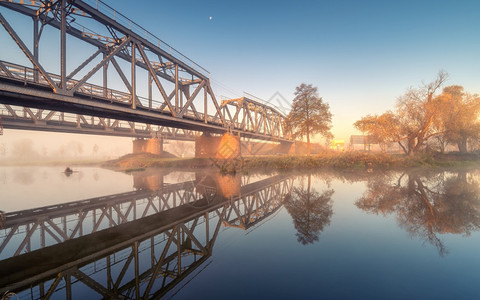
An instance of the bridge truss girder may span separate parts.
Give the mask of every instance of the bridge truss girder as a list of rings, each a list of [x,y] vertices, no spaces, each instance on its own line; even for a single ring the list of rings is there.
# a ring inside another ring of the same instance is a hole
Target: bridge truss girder
[[[47,84],[53,93],[72,96],[89,90],[90,86],[87,82],[94,74],[103,70],[103,97],[108,98],[109,85],[107,71],[111,65],[122,80],[129,95],[128,99],[122,99],[134,109],[138,106],[147,107],[180,119],[189,111],[194,113],[196,119],[207,122],[206,114],[199,114],[193,101],[203,88],[204,104],[213,104],[218,119],[225,123],[210,85],[208,72],[180,53],[128,19],[138,30],[129,29],[106,15],[110,11],[120,17],[127,19],[106,5],[104,10],[92,7],[81,1],[60,0],[34,1],[2,1],[0,5],[32,18],[35,41],[32,52],[27,46],[6,19],[0,13],[0,22],[32,64],[35,75],[34,82]],[[45,71],[46,69],[39,60],[41,32],[46,25],[60,30],[60,76],[53,76]],[[95,51],[67,75],[67,55],[66,51],[67,35],[72,36],[94,47]],[[137,67],[148,72],[148,87],[142,87],[152,95],[152,86],[156,87],[161,96],[158,107],[153,107],[155,100],[150,97],[144,101],[136,95],[139,88],[136,73]],[[95,33],[80,24],[79,21],[105,27],[99,30],[103,33]],[[124,68],[119,64],[118,58],[130,64],[129,69]],[[173,91],[167,93],[166,88],[167,81],[174,85]],[[147,38],[140,36],[140,30]],[[167,53],[167,49],[174,54]]]
[[[0,6],[32,18],[33,22],[33,47],[29,48],[4,16],[0,12],[0,22],[19,48],[32,64],[32,68],[23,67],[23,74],[18,74],[11,62],[0,61],[0,102],[68,112],[74,112],[101,117],[109,117],[113,113],[117,119],[207,132],[222,133],[229,131],[244,137],[258,139],[280,141],[291,141],[284,127],[284,117],[274,109],[266,105],[259,105],[253,101],[243,108],[244,121],[238,122],[238,109],[232,115],[228,106],[220,107],[211,88],[208,72],[156,37],[102,2],[97,0],[97,7],[93,7],[80,0],[48,0],[42,1],[0,0]],[[39,60],[40,42],[43,30],[48,26],[60,31],[60,70],[58,75],[46,71],[47,67]],[[90,56],[81,62],[67,74],[67,36],[71,36],[93,49]],[[25,90],[16,89],[12,93],[11,83],[23,83],[31,89],[48,91],[51,95],[43,93],[41,98],[32,95]],[[110,73],[120,78],[126,92],[119,91],[111,87]],[[137,111],[149,111],[153,118],[138,120],[134,119]],[[148,76],[148,80],[139,82],[137,76],[138,70],[142,70]],[[90,82],[94,75],[102,77],[102,83],[94,84]],[[126,114],[118,114],[118,106],[132,109]],[[107,109],[98,110],[99,103],[111,103]],[[92,30],[80,22],[93,23],[97,31]],[[74,104],[82,99],[82,108]],[[84,99],[90,99],[86,104]],[[209,110],[215,114],[209,115]]]
[[[92,116],[80,114],[74,114],[50,110],[0,104],[0,117],[2,121],[3,128],[10,129],[58,132],[116,136],[138,138],[162,138],[172,140],[193,141],[202,133],[191,130],[161,126],[109,118]]]
[[[283,137],[288,137],[289,133],[287,130],[285,122],[285,116],[276,109],[263,103],[244,97],[239,98],[222,100],[221,106],[224,110],[224,114],[228,116],[231,121],[232,127],[239,130],[265,134],[274,137],[282,136]],[[230,112],[229,107],[234,108],[234,113]]]

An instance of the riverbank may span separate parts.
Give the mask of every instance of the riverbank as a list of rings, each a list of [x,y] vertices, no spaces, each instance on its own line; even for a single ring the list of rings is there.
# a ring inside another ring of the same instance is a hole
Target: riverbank
[[[152,167],[159,168],[169,168],[192,169],[217,167],[221,173],[231,173],[255,171],[263,171],[268,172],[272,171],[291,170],[339,169],[343,170],[354,169],[365,169],[369,170],[388,169],[423,168],[431,168],[440,167],[444,168],[469,166],[480,167],[480,156],[476,154],[461,154],[457,153],[441,154],[424,154],[410,157],[405,155],[374,153],[352,152],[327,152],[310,156],[267,156],[243,157],[235,159],[224,160],[205,158],[167,158],[145,153],[133,155],[127,155],[118,159],[106,162],[101,166],[122,171],[137,171]]]

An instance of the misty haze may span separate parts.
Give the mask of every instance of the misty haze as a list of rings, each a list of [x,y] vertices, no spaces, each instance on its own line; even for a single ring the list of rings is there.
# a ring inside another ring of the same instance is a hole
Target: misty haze
[[[479,299],[480,231],[480,117],[479,2],[423,1],[418,2],[360,1],[179,1],[45,0],[40,1],[0,0],[0,299]]]

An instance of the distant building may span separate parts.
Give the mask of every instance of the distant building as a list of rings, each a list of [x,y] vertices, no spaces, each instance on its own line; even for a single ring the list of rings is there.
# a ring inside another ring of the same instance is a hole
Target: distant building
[[[381,150],[378,143],[378,140],[374,137],[370,135],[351,135],[350,140],[350,146],[352,150],[374,151],[379,151]]]
[[[384,151],[388,153],[403,153],[401,147],[396,143],[392,142],[384,145],[383,151],[380,146],[377,139],[370,135],[351,135],[350,140],[350,150],[357,151],[366,151],[379,152]]]

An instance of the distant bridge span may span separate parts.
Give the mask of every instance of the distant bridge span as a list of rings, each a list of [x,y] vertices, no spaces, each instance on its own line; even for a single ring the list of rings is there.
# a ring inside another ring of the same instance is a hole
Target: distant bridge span
[[[245,97],[226,101],[222,105],[218,102],[210,84],[209,72],[152,34],[101,1],[59,0],[34,1],[0,0],[0,7],[6,8],[4,15],[0,12],[0,23],[18,47],[18,56],[27,58],[31,66],[14,63],[15,57],[5,57],[5,51],[0,52],[0,103],[4,105],[0,117],[5,128],[144,137],[169,134],[170,128],[184,130],[184,139],[192,140],[199,132],[217,134],[230,133],[238,137],[279,142],[294,142],[285,127],[283,114],[271,106]],[[59,61],[52,59],[40,59],[40,40],[46,27],[56,29],[60,36],[59,49],[60,54]],[[32,20],[33,45],[28,46],[18,32],[22,22],[10,19],[16,12]],[[76,115],[76,120],[70,124],[63,120],[53,121],[51,116],[66,114]],[[14,113],[12,106],[23,108],[23,116]],[[67,51],[67,47],[81,49],[83,53],[79,54]],[[85,52],[90,56],[82,60],[78,60]],[[136,124],[143,124],[141,131]]]

